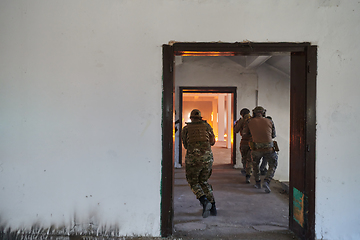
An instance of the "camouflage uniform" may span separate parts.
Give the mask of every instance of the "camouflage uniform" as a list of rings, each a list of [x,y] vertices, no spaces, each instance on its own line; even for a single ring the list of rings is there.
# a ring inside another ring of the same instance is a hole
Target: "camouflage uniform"
[[[213,203],[214,201],[213,191],[212,187],[207,181],[211,175],[212,171],[213,157],[211,146],[215,144],[215,136],[212,128],[207,122],[200,119],[194,119],[183,128],[182,133],[182,141],[185,149],[187,149],[185,159],[186,178],[191,188],[191,189],[198,199],[205,195],[208,200]]]
[[[247,120],[250,119],[250,114],[246,114],[243,118],[241,118],[237,121],[236,122],[234,128],[235,133],[239,132],[242,138],[241,137],[240,146],[240,151],[242,158],[242,164],[244,169],[247,176],[251,176],[253,167],[252,164],[251,154],[251,150],[249,144],[251,140],[251,135],[244,132],[243,131]]]
[[[252,151],[252,156],[254,164],[253,163],[254,169],[254,174],[255,180],[256,182],[260,181],[260,168],[259,166],[261,158],[263,158],[263,161],[267,161],[267,162],[269,166],[268,171],[267,171],[265,176],[264,181],[267,181],[269,183],[274,176],[278,163],[278,157],[277,153],[273,150],[269,151],[265,151],[257,150],[259,151],[254,150],[256,151]],[[257,146],[261,147],[260,145]]]
[[[264,158],[262,158],[262,163],[261,161],[260,169],[261,175],[266,175],[267,170],[266,166],[267,168],[267,160]],[[268,116],[265,117],[269,119],[272,120],[272,117]]]
[[[270,192],[269,184],[273,177],[278,164],[278,154],[274,151],[274,147],[272,139],[276,137],[275,127],[273,121],[270,119],[260,116],[254,114],[254,117],[248,120],[245,126],[244,132],[252,136],[253,140],[250,144],[252,151],[252,156],[254,171],[254,175],[256,183],[255,187],[261,188],[260,183],[261,182],[259,165],[262,157],[268,162],[269,168],[264,179],[264,186],[266,192]],[[261,107],[256,107],[252,112],[257,113],[262,112],[264,116],[266,110]]]

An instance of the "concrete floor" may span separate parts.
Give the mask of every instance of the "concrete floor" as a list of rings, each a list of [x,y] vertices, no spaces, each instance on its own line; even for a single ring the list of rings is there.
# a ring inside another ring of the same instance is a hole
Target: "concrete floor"
[[[207,218],[202,218],[202,208],[195,196],[191,191],[186,181],[184,168],[175,169],[174,206],[174,233],[172,237],[183,239],[270,239],[278,240],[299,239],[288,229],[289,217],[288,203],[289,199],[280,182],[276,181],[271,182],[272,193],[268,194],[262,189],[255,189],[253,176],[250,184],[245,184],[245,176],[242,175],[240,169],[234,169],[230,163],[230,149],[225,148],[218,144],[213,147],[214,159],[213,173],[209,181],[212,184],[218,212],[218,216],[210,216]]]

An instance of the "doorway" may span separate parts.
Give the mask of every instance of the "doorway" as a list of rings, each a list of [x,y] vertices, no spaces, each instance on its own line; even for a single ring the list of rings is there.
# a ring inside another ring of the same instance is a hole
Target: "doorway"
[[[236,150],[234,146],[236,146],[233,130],[233,123],[236,118],[236,87],[179,87],[179,95],[178,106],[179,114],[175,118],[180,120],[177,128],[181,129],[189,119],[188,115],[193,108],[198,108],[202,111],[203,117],[213,128],[216,138],[217,146],[223,145],[223,147],[231,149],[228,164],[236,164]],[[175,166],[179,165],[183,166],[183,155],[181,139],[181,130],[175,137],[175,145],[176,143],[175,151]],[[223,115],[222,119],[218,118]],[[177,148],[179,152],[176,152]]]
[[[275,54],[281,52],[287,52],[291,54],[290,123],[290,175],[289,198],[289,225],[290,229],[303,239],[313,239],[315,235],[314,231],[315,227],[315,129],[315,123],[316,65],[316,46],[311,46],[310,43],[268,43],[174,43],[176,44],[163,46],[163,84],[164,89],[163,96],[163,144],[162,179],[161,230],[162,236],[168,236],[172,234],[173,226],[173,195],[174,175],[172,151],[173,107],[174,88],[173,77],[174,55],[197,54],[217,54],[223,56],[250,55],[264,55]]]

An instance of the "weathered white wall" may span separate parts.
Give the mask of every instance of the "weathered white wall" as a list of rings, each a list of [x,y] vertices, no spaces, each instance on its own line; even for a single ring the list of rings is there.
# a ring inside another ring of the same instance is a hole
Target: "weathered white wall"
[[[259,91],[258,96],[258,104],[266,108],[268,116],[271,116],[274,122],[277,136],[276,139],[278,143],[280,151],[278,153],[278,166],[274,178],[278,180],[285,181],[289,181],[289,150],[290,128],[290,76],[266,63],[257,68],[258,80],[258,87]],[[284,61],[284,67],[290,67],[290,57],[283,56],[288,61]]]
[[[175,107],[178,108],[178,87],[181,86],[189,87],[194,86],[212,86],[216,87],[219,86],[238,87],[237,98],[238,109],[245,107],[252,109],[255,105],[255,91],[257,87],[257,75],[255,70],[248,70],[242,67],[238,64],[225,57],[184,57],[182,63],[182,64],[176,66],[175,71],[176,103]]]
[[[180,1],[98,0],[33,0],[2,0],[0,4],[0,127],[1,131],[0,160],[0,213],[2,226],[10,226],[14,229],[24,229],[37,224],[42,228],[53,224],[57,227],[66,226],[69,230],[75,221],[81,225],[73,231],[81,232],[87,228],[89,222],[120,235],[160,235],[161,117],[162,66],[161,45],[171,40],[182,41],[214,41],[233,42],[247,40],[258,42],[310,42],[318,47],[316,183],[316,236],[320,239],[358,239],[360,235],[358,224],[360,220],[358,171],[360,163],[357,159],[359,136],[359,74],[360,48],[358,41],[360,34],[360,5],[358,1],[338,0],[295,0],[291,1],[269,0],[210,0]]]
[[[1,225],[15,229],[29,229],[33,225],[46,229],[52,225],[62,231],[79,233],[88,231],[98,233],[113,233],[119,235],[160,235],[160,222],[161,136],[161,99],[162,91],[161,40],[153,42],[148,47],[142,46],[144,33],[151,30],[139,16],[134,16],[135,9],[141,4],[122,1],[32,1],[0,1],[0,82],[1,135],[0,156],[0,211]],[[136,31],[131,30],[136,25]]]

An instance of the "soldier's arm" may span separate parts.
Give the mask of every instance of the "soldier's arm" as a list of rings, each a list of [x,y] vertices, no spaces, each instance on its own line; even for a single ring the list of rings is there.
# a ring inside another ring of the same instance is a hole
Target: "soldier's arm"
[[[215,137],[212,127],[208,124],[207,130],[209,135],[209,141],[211,146],[212,146],[214,145],[216,141],[215,142]]]
[[[215,140],[215,136],[212,130],[211,133],[209,137],[210,137],[210,145],[213,146],[214,145],[216,141]]]
[[[251,134],[249,126],[248,127],[250,119],[246,121],[245,120],[244,126],[242,132],[242,136],[247,136],[251,137]]]
[[[271,120],[272,124],[272,138],[275,138],[276,136],[276,132],[274,124],[273,120],[272,122]]]
[[[235,133],[238,133],[240,131],[241,123],[241,119],[237,120],[239,121],[236,121],[234,128]]]
[[[245,135],[243,133],[246,122],[246,121],[247,120],[243,119],[242,118],[239,130],[240,135],[243,136]]]

